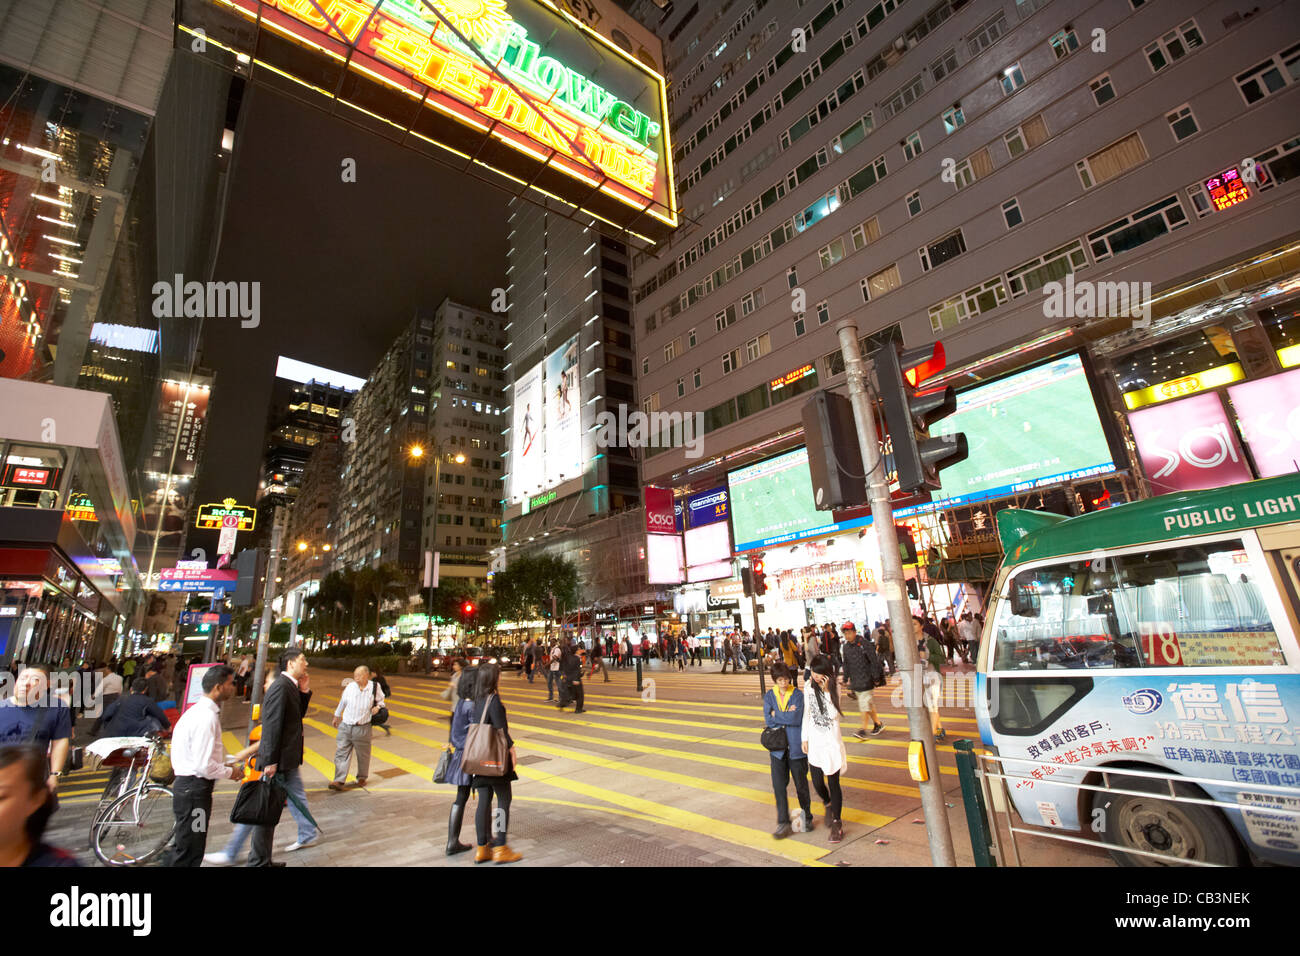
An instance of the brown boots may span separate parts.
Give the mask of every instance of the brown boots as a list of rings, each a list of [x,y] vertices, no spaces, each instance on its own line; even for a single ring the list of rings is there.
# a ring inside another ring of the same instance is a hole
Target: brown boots
[[[516,862],[522,859],[522,855],[514,851],[507,845],[501,846],[480,846],[476,847],[475,864],[491,861],[495,863],[504,864]]]

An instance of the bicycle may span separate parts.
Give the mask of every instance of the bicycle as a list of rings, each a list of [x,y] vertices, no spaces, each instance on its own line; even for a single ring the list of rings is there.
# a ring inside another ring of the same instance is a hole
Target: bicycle
[[[156,761],[167,753],[164,732],[154,731],[141,738],[128,738],[129,744],[116,747],[101,756],[101,766],[111,766],[126,771],[118,780],[109,780],[90,829],[90,846],[98,860],[107,866],[133,866],[146,864],[156,859],[171,841],[174,828],[172,789],[150,777]]]

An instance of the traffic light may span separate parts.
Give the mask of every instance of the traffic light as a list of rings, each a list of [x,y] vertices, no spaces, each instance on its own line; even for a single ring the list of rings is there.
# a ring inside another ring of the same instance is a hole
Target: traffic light
[[[764,562],[760,559],[755,559],[751,565],[751,571],[753,594],[756,596],[762,596],[766,593],[767,589],[765,581]]]
[[[844,395],[823,390],[806,403],[801,410],[815,505],[818,510],[860,506],[868,502],[867,479],[860,452],[859,438],[850,400]]]
[[[871,353],[876,373],[884,421],[892,444],[894,463],[900,491],[937,490],[941,487],[939,471],[968,458],[967,439],[961,432],[930,438],[929,427],[956,412],[956,395],[951,386],[927,392],[917,391],[919,385],[944,367],[945,358],[941,343],[906,350],[896,343],[886,343]]]
[[[466,601],[461,608],[463,615],[468,618],[468,617],[472,616],[475,610],[475,606],[471,601]]]
[[[740,569],[744,597],[750,597],[755,596],[753,572],[749,566],[745,565]]]
[[[908,578],[905,582],[906,590],[908,597],[913,600],[919,600],[920,596],[918,581],[913,578]]]

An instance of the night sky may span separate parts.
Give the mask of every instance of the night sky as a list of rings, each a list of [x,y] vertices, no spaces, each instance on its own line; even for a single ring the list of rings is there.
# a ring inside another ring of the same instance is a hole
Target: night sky
[[[235,151],[235,169],[215,280],[261,281],[260,327],[244,329],[235,318],[207,322],[202,362],[217,374],[196,504],[231,496],[252,505],[277,355],[281,354],[364,378],[419,306],[433,308],[446,296],[486,309],[494,287],[505,286],[507,193],[312,108],[267,90],[250,87],[245,94],[246,121]],[[357,159],[356,183],[341,182],[343,158]],[[191,546],[204,544],[193,531]]]

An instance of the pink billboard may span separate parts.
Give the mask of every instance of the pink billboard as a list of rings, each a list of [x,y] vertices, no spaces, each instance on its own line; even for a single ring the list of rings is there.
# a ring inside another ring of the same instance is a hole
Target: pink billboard
[[[643,490],[646,519],[646,532],[652,534],[674,534],[676,530],[676,519],[674,509],[673,490],[646,486]]]
[[[1246,442],[1261,478],[1300,471],[1300,368],[1265,378],[1243,382],[1229,387],[1228,391]]]
[[[1215,488],[1253,479],[1234,429],[1225,412],[1222,401],[1217,393],[1208,393],[1158,405],[1130,413],[1128,419],[1138,450],[1141,463],[1155,494]]]

